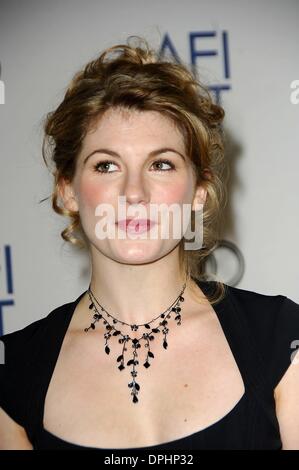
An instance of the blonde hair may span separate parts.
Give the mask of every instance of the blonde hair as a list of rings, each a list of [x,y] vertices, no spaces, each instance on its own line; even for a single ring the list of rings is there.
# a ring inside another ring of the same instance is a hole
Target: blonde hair
[[[205,272],[205,264],[210,253],[218,246],[221,221],[221,210],[226,202],[226,171],[227,167],[224,156],[224,136],[222,126],[224,111],[222,107],[214,103],[207,87],[198,81],[188,69],[186,65],[175,63],[169,60],[161,60],[156,51],[150,48],[147,41],[140,37],[132,36],[127,39],[127,44],[119,44],[107,49],[74,75],[65,93],[63,100],[54,111],[47,113],[43,124],[45,133],[42,146],[42,153],[45,164],[49,167],[47,160],[47,151],[53,166],[54,186],[51,198],[53,210],[57,213],[70,218],[70,223],[61,233],[61,238],[79,248],[87,248],[88,242],[81,224],[79,212],[71,211],[59,205],[59,187],[63,179],[71,182],[75,174],[77,158],[82,146],[83,139],[90,128],[108,108],[119,108],[127,110],[156,111],[171,119],[181,132],[184,140],[186,151],[196,177],[196,182],[206,186],[207,196],[203,211],[203,247],[199,250],[185,250],[184,245],[184,236],[180,242],[179,249],[180,267],[188,279],[209,280],[209,276]],[[214,292],[208,298],[212,305],[220,301],[225,294],[225,284],[216,279]],[[131,45],[130,40],[135,37],[140,42],[136,45]]]

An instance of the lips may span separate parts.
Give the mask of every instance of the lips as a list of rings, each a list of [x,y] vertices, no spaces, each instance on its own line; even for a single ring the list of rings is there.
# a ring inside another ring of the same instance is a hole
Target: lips
[[[121,220],[117,222],[117,225],[123,230],[132,233],[141,233],[151,229],[156,223],[153,221],[149,219],[124,219],[126,220]]]

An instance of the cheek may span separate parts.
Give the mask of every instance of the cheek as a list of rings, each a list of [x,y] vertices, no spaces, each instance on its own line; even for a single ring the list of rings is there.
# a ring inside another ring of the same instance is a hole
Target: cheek
[[[98,178],[85,177],[80,180],[77,185],[78,189],[78,199],[80,208],[94,208],[101,203],[115,203],[116,192],[114,185],[102,183]],[[161,185],[152,189],[151,201],[160,204],[162,203],[169,204],[177,202],[178,203],[191,203],[193,195],[193,188],[190,180],[186,179],[178,180],[172,183],[167,182],[165,185]]]
[[[109,189],[104,185],[93,179],[85,178],[80,181],[79,188],[79,206],[84,207],[95,208],[98,204],[109,201]]]
[[[186,203],[191,202],[192,198],[192,185],[188,183],[188,184],[179,182],[181,183],[166,185],[165,184],[165,188],[160,189],[159,195],[156,194],[155,198],[159,203],[163,203],[169,204],[177,202],[178,203]]]
[[[165,184],[165,186],[159,190],[159,194],[156,194],[155,201],[158,205],[162,204],[159,219],[162,229],[162,234],[164,230],[168,233],[173,233],[173,224],[175,224],[176,229],[176,234],[184,235],[181,231],[189,219],[190,215],[187,207],[182,205],[192,204],[193,195],[193,186],[191,180],[182,180],[182,179],[174,184]],[[168,209],[164,208],[164,203],[166,206],[179,205],[181,209],[178,213],[174,212],[172,208],[168,214]]]

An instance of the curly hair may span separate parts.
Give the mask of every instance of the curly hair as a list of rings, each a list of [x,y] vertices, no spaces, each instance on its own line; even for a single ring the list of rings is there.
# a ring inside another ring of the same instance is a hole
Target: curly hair
[[[53,211],[70,219],[70,223],[61,233],[62,239],[79,248],[87,248],[88,242],[81,223],[79,212],[70,211],[59,204],[59,187],[62,180],[72,182],[76,169],[77,157],[82,147],[83,139],[92,126],[108,108],[119,108],[129,110],[156,111],[171,119],[182,134],[187,154],[196,178],[196,182],[204,185],[207,191],[207,195],[203,210],[203,246],[198,250],[186,250],[184,246],[184,237],[180,240],[179,253],[180,268],[188,278],[206,281],[212,278],[205,271],[207,258],[218,245],[221,222],[221,211],[226,201],[226,173],[227,167],[224,155],[224,134],[222,126],[224,111],[222,107],[214,103],[208,89],[192,73],[185,64],[161,59],[156,51],[150,47],[146,40],[138,36],[130,36],[127,40],[127,44],[119,44],[108,48],[74,75],[66,90],[63,100],[54,111],[47,113],[43,123],[44,135],[42,146],[43,160],[49,169],[47,151],[53,166],[54,186],[51,198]],[[214,292],[207,297],[212,304],[219,302],[225,294],[225,284],[216,279]],[[137,38],[139,42],[135,45],[130,44],[131,38]]]

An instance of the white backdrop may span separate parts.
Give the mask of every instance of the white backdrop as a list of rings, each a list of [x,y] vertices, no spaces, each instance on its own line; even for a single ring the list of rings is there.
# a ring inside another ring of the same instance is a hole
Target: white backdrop
[[[41,158],[42,118],[59,103],[70,79],[76,71],[105,48],[126,40],[129,35],[142,35],[157,49],[166,36],[183,62],[191,65],[192,57],[197,72],[210,86],[219,85],[227,89],[221,92],[221,102],[226,112],[225,125],[229,138],[228,158],[230,162],[231,173],[224,239],[233,243],[245,257],[245,272],[237,287],[269,294],[285,294],[299,303],[299,222],[298,217],[299,181],[299,104],[291,104],[291,82],[299,78],[298,58],[299,30],[299,2],[295,0],[225,0],[194,1],[96,0],[26,0],[2,0],[0,6],[0,45],[1,81],[6,101],[0,105],[0,197],[0,301],[4,333],[11,332],[47,315],[53,308],[73,300],[89,286],[88,259],[65,245],[59,234],[67,221],[52,212],[49,202],[38,204],[39,200],[50,195],[53,182]],[[228,282],[236,272],[237,264],[232,252],[220,248],[216,254],[219,278]],[[214,55],[199,56],[200,51],[214,51]],[[223,49],[223,31],[226,35],[227,43]]]

